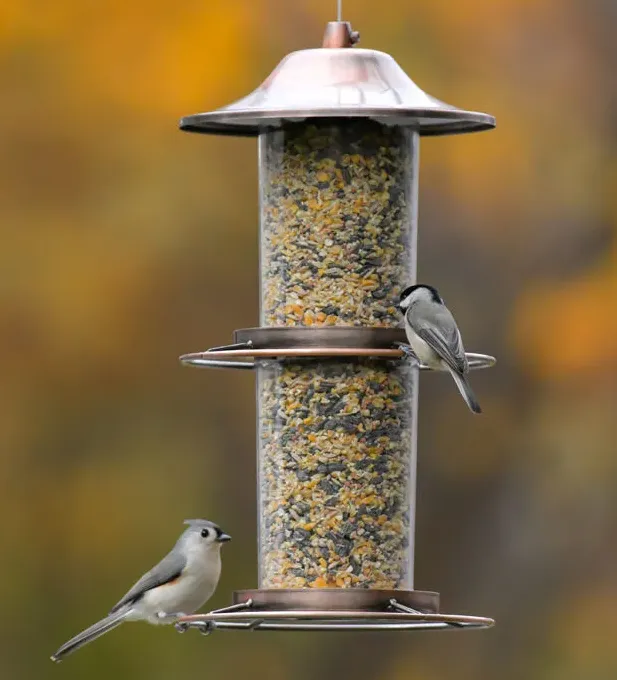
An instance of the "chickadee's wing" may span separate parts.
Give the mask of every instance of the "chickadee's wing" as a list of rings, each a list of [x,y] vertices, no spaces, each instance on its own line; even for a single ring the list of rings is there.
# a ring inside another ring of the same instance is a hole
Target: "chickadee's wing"
[[[450,311],[443,305],[417,303],[410,310],[409,321],[416,334],[430,346],[446,363],[450,368],[460,373],[465,373],[468,369],[468,364],[461,336],[455,321]]]
[[[115,606],[112,608],[110,613],[114,613],[126,604],[130,604],[140,599],[145,592],[164,584],[172,582],[180,576],[186,565],[186,559],[183,555],[176,551],[172,551],[154,567],[140,578]]]

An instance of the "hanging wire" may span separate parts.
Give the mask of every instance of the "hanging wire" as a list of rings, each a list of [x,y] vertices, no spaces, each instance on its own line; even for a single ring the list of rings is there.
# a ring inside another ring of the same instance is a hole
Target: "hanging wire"
[[[340,22],[342,21],[342,0],[337,0],[337,21]]]

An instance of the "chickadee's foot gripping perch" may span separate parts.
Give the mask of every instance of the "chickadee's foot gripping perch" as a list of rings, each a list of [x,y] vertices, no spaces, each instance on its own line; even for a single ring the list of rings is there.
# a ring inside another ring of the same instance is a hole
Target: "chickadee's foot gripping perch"
[[[416,367],[420,366],[420,362],[418,358],[409,344],[398,342],[394,345],[403,352],[405,356],[404,358],[412,363]]]

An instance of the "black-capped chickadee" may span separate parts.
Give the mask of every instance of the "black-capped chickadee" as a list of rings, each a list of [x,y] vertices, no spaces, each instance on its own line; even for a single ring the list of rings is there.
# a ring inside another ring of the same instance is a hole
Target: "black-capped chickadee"
[[[220,549],[223,543],[232,539],[217,526],[205,519],[186,520],[188,526],[169,554],[139,580],[113,608],[108,616],[85,630],[60,647],[50,659],[60,661],[67,655],[111,630],[125,621],[145,621],[152,624],[166,624],[175,623],[179,617],[194,613],[213,595],[218,582],[221,569]]]
[[[435,288],[428,285],[418,284],[406,288],[400,295],[399,308],[404,314],[406,335],[410,346],[417,359],[430,368],[438,370],[449,370],[460,392],[471,411],[475,413],[481,413],[481,408],[466,377],[469,367],[459,330],[453,317]]]

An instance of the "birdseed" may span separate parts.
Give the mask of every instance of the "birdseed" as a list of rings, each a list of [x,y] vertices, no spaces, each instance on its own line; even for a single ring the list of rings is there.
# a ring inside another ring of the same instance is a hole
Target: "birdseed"
[[[332,325],[398,327],[401,321],[395,305],[403,286],[414,279],[412,250],[415,219],[413,132],[405,128],[384,126],[369,120],[356,120],[335,124],[328,120],[315,124],[296,124],[260,135],[261,251],[261,326],[327,326]]]
[[[412,587],[413,528],[410,506],[414,486],[413,427],[417,371],[404,362],[354,358],[263,362],[258,365],[260,552],[260,588],[349,587],[388,589]],[[401,326],[401,318],[395,307],[402,287],[415,279],[415,132],[364,120],[350,120],[343,124],[325,120],[317,123],[293,125],[260,135],[261,256],[261,326]]]
[[[418,372],[407,363],[374,359],[306,360],[262,362],[258,367],[259,496],[260,514],[260,588],[347,587],[386,589],[411,588],[413,531],[410,504],[415,481],[412,465],[412,421]]]

